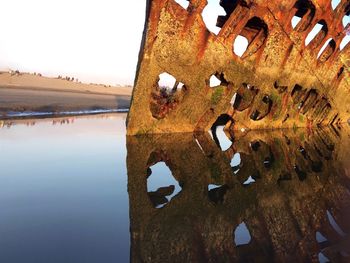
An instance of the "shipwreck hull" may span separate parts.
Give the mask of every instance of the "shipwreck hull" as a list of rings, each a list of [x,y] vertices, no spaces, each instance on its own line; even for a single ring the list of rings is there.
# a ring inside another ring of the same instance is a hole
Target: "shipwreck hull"
[[[220,4],[226,12],[226,16],[218,16],[220,31],[217,35],[208,30],[202,14],[205,8],[209,8],[206,0],[192,0],[186,9],[173,0],[149,0],[146,15],[145,31],[141,47],[136,79],[128,120],[127,131],[129,135],[152,133],[165,133],[203,131],[211,128],[214,123],[221,122],[232,129],[259,129],[309,127],[320,125],[337,125],[348,120],[350,116],[349,75],[349,65],[350,44],[340,49],[340,44],[346,35],[347,28],[343,27],[342,18],[350,11],[350,2],[343,1],[333,10],[330,1],[321,0],[299,1],[228,1],[222,0]],[[248,42],[247,49],[242,56],[236,55],[233,47],[237,37],[244,37]],[[159,79],[164,72],[176,78],[175,86],[168,90],[160,86]],[[308,43],[304,42],[316,24],[322,25],[322,30]],[[294,16],[300,17],[300,22],[293,28],[291,21]],[[212,87],[210,81],[213,76],[220,82]]]

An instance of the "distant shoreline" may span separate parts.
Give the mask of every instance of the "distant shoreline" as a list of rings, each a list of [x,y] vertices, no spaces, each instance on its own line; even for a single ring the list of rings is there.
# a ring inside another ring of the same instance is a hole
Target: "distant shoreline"
[[[1,85],[0,83],[0,89],[12,89],[23,90],[42,91],[62,92],[75,93],[91,94],[96,95],[121,95],[123,94],[119,94],[117,90],[115,93],[109,93],[108,91],[104,92],[103,91],[99,92],[96,92],[88,90],[77,90],[65,88],[65,89],[54,88],[36,87],[24,86],[10,85],[12,84],[6,85]],[[84,84],[87,85],[89,84]]]
[[[70,111],[66,111],[44,112],[33,112],[29,111],[23,112],[16,112],[10,111],[6,113],[8,114],[2,115],[0,117],[0,121],[13,120],[20,120],[35,119],[58,118],[73,117],[84,116],[103,115],[107,114],[128,113],[129,109],[98,109],[96,110],[92,110]]]
[[[23,118],[0,119],[0,129],[3,128],[10,128],[15,125],[18,125],[33,126],[37,123],[46,122],[44,123],[61,124],[68,124],[73,123],[78,120],[84,119],[97,118],[112,118],[120,116],[126,117],[127,116],[125,112],[115,112],[113,113],[105,113],[93,114],[73,115],[69,115],[59,116],[61,115],[53,116],[44,116],[46,117],[35,116]]]
[[[54,79],[25,73],[21,74],[12,74],[4,72],[0,74],[0,119],[22,118],[38,116],[42,118],[46,116],[50,117],[55,116],[62,116],[88,114],[95,114],[113,112],[126,111],[129,109],[132,87],[116,87],[94,84],[86,84],[70,81],[63,79]]]

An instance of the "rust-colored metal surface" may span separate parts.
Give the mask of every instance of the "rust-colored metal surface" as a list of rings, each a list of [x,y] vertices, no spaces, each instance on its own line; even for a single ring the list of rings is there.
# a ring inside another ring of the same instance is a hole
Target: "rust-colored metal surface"
[[[277,1],[257,0],[221,0],[220,3],[227,15],[217,17],[217,26],[221,29],[217,35],[209,31],[203,20],[203,11],[207,6],[207,0],[191,0],[186,10],[173,0],[148,0],[144,39],[141,49],[127,129],[129,135],[152,133],[190,132],[207,130],[216,124],[223,124],[232,129],[259,129],[305,127],[330,124],[337,125],[348,120],[350,115],[350,84],[349,71],[350,45],[339,48],[350,26],[344,27],[342,21],[344,16],[350,13],[350,1],[342,1],[333,11],[330,0],[300,0],[296,1],[284,0]],[[158,77],[167,72],[176,79],[175,85],[169,89],[160,85]],[[240,56],[234,53],[234,44],[238,36],[248,41],[247,50]],[[306,40],[316,24],[322,28],[309,44]],[[212,87],[210,79],[214,76],[220,82]],[[296,26],[291,24],[294,16],[300,19]]]

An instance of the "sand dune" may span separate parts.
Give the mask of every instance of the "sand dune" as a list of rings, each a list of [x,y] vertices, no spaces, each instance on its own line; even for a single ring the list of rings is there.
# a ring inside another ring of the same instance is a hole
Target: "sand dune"
[[[84,84],[60,79],[54,79],[27,74],[17,75],[12,75],[9,73],[2,73],[0,76],[0,117],[5,118],[9,112],[51,112],[58,113],[64,111],[81,111],[101,109],[124,109],[129,108],[132,88],[128,87],[112,87],[101,85]]]
[[[25,73],[18,75],[12,75],[7,72],[2,72],[0,75],[0,87],[12,88],[16,88],[36,90],[45,90],[64,91],[68,92],[89,93],[103,94],[120,95],[131,95],[132,89],[131,87],[117,87],[94,84],[88,84],[65,80],[61,79],[44,77]]]

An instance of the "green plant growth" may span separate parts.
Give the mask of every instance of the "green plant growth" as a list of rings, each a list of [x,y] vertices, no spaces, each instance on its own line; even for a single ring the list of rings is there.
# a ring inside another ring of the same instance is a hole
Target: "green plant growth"
[[[212,94],[211,99],[211,103],[214,105],[218,104],[223,95],[224,91],[224,88],[222,86],[218,86],[220,87],[215,88],[214,92]]]

